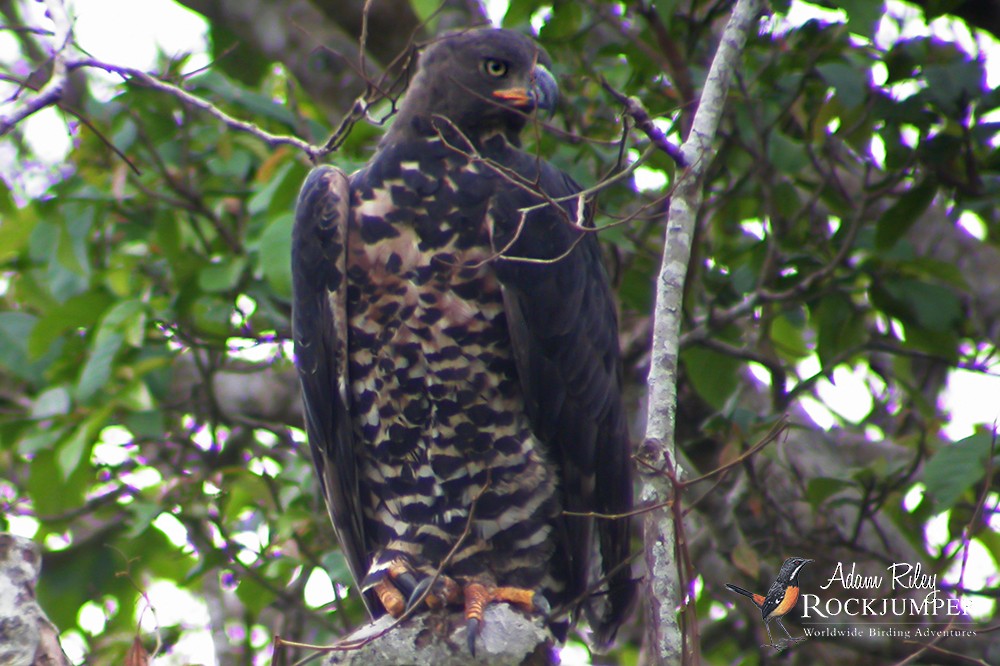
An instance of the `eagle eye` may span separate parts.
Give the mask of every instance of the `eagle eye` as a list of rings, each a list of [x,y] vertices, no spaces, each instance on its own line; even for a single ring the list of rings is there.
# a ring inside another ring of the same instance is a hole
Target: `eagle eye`
[[[502,78],[506,76],[509,68],[508,63],[501,60],[490,58],[488,58],[483,61],[483,70],[488,75],[495,78]]]

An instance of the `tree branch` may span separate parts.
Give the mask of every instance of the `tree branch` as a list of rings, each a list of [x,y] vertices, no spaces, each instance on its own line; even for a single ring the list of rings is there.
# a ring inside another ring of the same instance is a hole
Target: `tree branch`
[[[0,136],[6,135],[20,122],[43,109],[56,104],[62,99],[68,80],[68,69],[65,57],[65,51],[72,41],[72,27],[63,5],[59,0],[48,0],[46,4],[49,15],[55,26],[55,47],[52,54],[53,68],[49,80],[40,89],[37,94],[18,106],[8,115],[0,117]],[[15,96],[11,101],[17,100]]]
[[[730,82],[749,31],[761,9],[760,0],[738,0],[724,33],[707,78],[689,136],[681,148],[682,160],[689,166],[681,173],[669,207],[664,254],[657,282],[651,364],[647,382],[649,391],[645,439],[637,456],[647,469],[675,470],[674,441],[678,355],[684,279],[689,261],[697,211],[703,202],[702,186]],[[644,520],[646,547],[647,578],[650,588],[646,598],[647,623],[646,648],[655,664],[678,664],[687,658],[677,614],[682,607],[682,582],[677,580],[678,568],[673,518],[668,509],[647,513]],[[640,501],[645,504],[654,504],[668,500],[674,491],[664,474],[642,473]],[[682,470],[677,469],[674,474],[679,478]]]
[[[304,152],[313,160],[321,153],[322,149],[292,136],[271,134],[252,123],[234,118],[219,109],[213,104],[174,85],[158,79],[139,69],[114,65],[91,59],[83,59],[70,63],[70,68],[87,67],[94,67],[118,74],[148,87],[171,95],[192,106],[205,112],[233,129],[250,133],[264,141],[271,146],[290,145]]]
[[[361,627],[344,639],[352,648],[336,650],[281,641],[283,645],[329,653],[322,663],[327,665],[384,666],[407,663],[441,666],[463,666],[474,662],[465,645],[467,626],[461,613],[426,612],[416,615],[387,632],[395,621],[387,615]],[[531,618],[507,604],[489,604],[484,611],[484,618],[477,641],[476,664],[516,664],[524,666],[546,666],[553,663],[553,638],[539,618]]]

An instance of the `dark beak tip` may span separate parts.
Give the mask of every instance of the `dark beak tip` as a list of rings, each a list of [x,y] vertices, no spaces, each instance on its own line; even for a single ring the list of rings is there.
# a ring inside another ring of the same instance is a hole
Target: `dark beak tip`
[[[547,68],[540,64],[535,66],[533,74],[533,79],[530,92],[536,109],[550,112],[554,112],[558,99],[558,86],[554,78]]]

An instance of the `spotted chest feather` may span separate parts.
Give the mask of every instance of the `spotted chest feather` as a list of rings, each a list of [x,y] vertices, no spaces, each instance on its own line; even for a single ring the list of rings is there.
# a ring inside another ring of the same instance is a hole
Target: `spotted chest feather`
[[[418,159],[380,165],[355,189],[348,238],[347,296],[350,388],[354,405],[356,441],[362,443],[362,491],[369,494],[365,512],[379,549],[373,559],[369,585],[400,556],[430,573],[440,563],[468,522],[475,502],[474,538],[454,557],[451,574],[476,576],[482,573],[532,586],[542,584],[542,565],[554,552],[551,522],[559,510],[554,475],[527,419],[507,327],[500,284],[491,265],[492,253],[486,219],[493,180],[456,155],[430,166]]]

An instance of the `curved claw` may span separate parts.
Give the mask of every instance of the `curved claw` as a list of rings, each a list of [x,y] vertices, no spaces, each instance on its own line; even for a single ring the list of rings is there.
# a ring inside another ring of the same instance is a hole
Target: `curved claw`
[[[417,602],[423,595],[425,590],[426,590],[430,587],[432,579],[430,577],[426,577],[414,586],[408,597],[405,610],[408,612],[415,606]]]
[[[471,655],[475,658],[476,650],[475,644],[479,629],[481,623],[479,619],[472,617],[474,618],[468,618],[466,622],[467,636],[467,644]]]
[[[532,604],[534,611],[544,618],[548,618],[551,613],[551,606],[545,596],[539,593],[535,593],[532,598]]]
[[[393,580],[399,590],[409,599],[413,599],[414,591],[418,585],[416,578],[411,572],[404,570],[405,571],[393,572]]]

